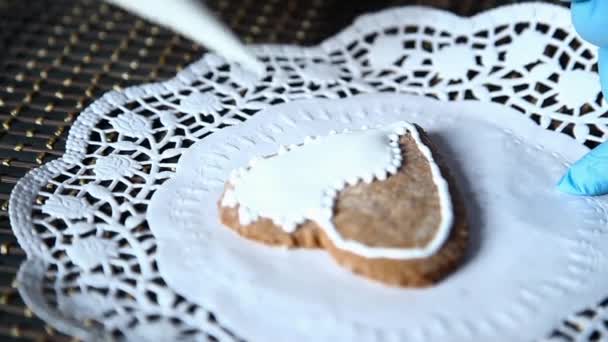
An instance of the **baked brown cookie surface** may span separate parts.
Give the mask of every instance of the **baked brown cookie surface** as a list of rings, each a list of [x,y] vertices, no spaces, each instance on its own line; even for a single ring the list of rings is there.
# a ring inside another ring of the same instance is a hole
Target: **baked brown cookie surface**
[[[356,241],[370,247],[393,248],[421,248],[430,243],[438,232],[442,218],[438,188],[434,181],[429,162],[410,133],[398,137],[403,163],[396,173],[381,181],[361,182],[347,186],[335,196],[332,221],[337,231],[344,239]],[[314,221],[308,220],[298,226],[296,230],[289,233],[269,219],[262,217],[249,224],[241,224],[238,205],[231,207],[224,206],[219,202],[220,219],[223,224],[245,237],[265,244],[298,248],[322,248],[327,250],[339,264],[360,275],[391,285],[407,287],[422,287],[434,284],[456,269],[464,257],[468,241],[468,228],[464,203],[445,164],[422,129],[416,126],[421,143],[429,147],[443,177],[448,182],[453,211],[453,220],[449,235],[441,247],[433,254],[424,258],[397,259],[381,257],[367,257],[339,248],[324,230]],[[226,191],[230,190],[235,186],[228,181]]]

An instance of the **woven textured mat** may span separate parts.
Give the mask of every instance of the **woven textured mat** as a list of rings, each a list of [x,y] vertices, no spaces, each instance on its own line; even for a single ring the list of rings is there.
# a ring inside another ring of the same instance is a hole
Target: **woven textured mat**
[[[28,171],[61,155],[70,125],[81,110],[108,90],[169,78],[204,52],[202,48],[183,38],[97,0],[40,0],[36,1],[0,0],[0,262],[0,340],[67,341],[71,339],[58,333],[38,319],[25,307],[14,286],[15,273],[25,256],[11,232],[8,217],[8,202],[9,194],[16,181]],[[346,26],[359,14],[398,5],[426,5],[449,10],[460,15],[468,16],[496,6],[516,2],[488,0],[366,1],[361,0],[341,1],[304,0],[296,1],[212,0],[208,2],[239,35],[246,43],[291,43],[305,45],[315,44]]]

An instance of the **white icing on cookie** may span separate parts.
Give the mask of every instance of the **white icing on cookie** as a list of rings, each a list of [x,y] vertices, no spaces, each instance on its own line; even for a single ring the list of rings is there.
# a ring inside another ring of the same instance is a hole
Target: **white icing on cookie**
[[[239,206],[239,220],[242,225],[247,225],[262,217],[268,218],[288,233],[294,232],[298,225],[308,220],[314,221],[323,229],[338,248],[369,258],[411,259],[430,257],[441,247],[449,235],[453,221],[452,204],[447,181],[443,178],[428,146],[423,144],[415,127],[411,123],[400,122],[373,129],[364,128],[353,132],[346,130],[339,134],[331,130],[328,136],[318,138],[308,137],[303,144],[298,146],[280,147],[277,155],[270,158],[252,160],[247,168],[241,168],[233,171],[230,181],[234,188],[225,192],[221,206],[230,207]],[[361,181],[369,183],[375,180],[381,181],[398,171],[402,162],[399,137],[410,132],[418,147],[429,163],[433,179],[437,187],[441,211],[441,222],[434,238],[424,248],[388,248],[368,246],[357,241],[343,239],[333,224],[333,207],[337,193],[348,185],[353,185]]]

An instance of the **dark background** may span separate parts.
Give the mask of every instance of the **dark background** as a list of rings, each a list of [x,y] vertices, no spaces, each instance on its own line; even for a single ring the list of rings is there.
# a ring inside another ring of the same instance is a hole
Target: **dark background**
[[[169,78],[186,65],[200,57],[204,50],[185,39],[97,0],[0,0],[0,303],[0,341],[25,340],[48,341],[71,341],[69,337],[63,336],[37,318],[25,307],[14,286],[14,279],[20,263],[25,257],[23,250],[19,248],[11,231],[8,218],[8,202],[9,194],[16,181],[28,171],[61,155],[69,127],[83,108],[108,90]],[[288,43],[306,45],[315,44],[341,30],[360,14],[400,5],[426,5],[448,10],[463,16],[469,16],[490,8],[522,1],[476,0],[431,0],[423,1],[303,0],[295,1],[273,0],[213,0],[207,2],[246,43]]]

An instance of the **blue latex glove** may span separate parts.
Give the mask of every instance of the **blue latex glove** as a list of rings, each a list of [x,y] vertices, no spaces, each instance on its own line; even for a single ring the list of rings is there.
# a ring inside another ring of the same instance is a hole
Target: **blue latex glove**
[[[608,0],[579,0],[573,2],[571,6],[572,18],[575,28],[582,38],[599,47],[599,73],[604,97],[608,100]],[[558,184],[560,190],[569,194],[591,196],[608,194],[608,141],[595,148],[572,166]]]

